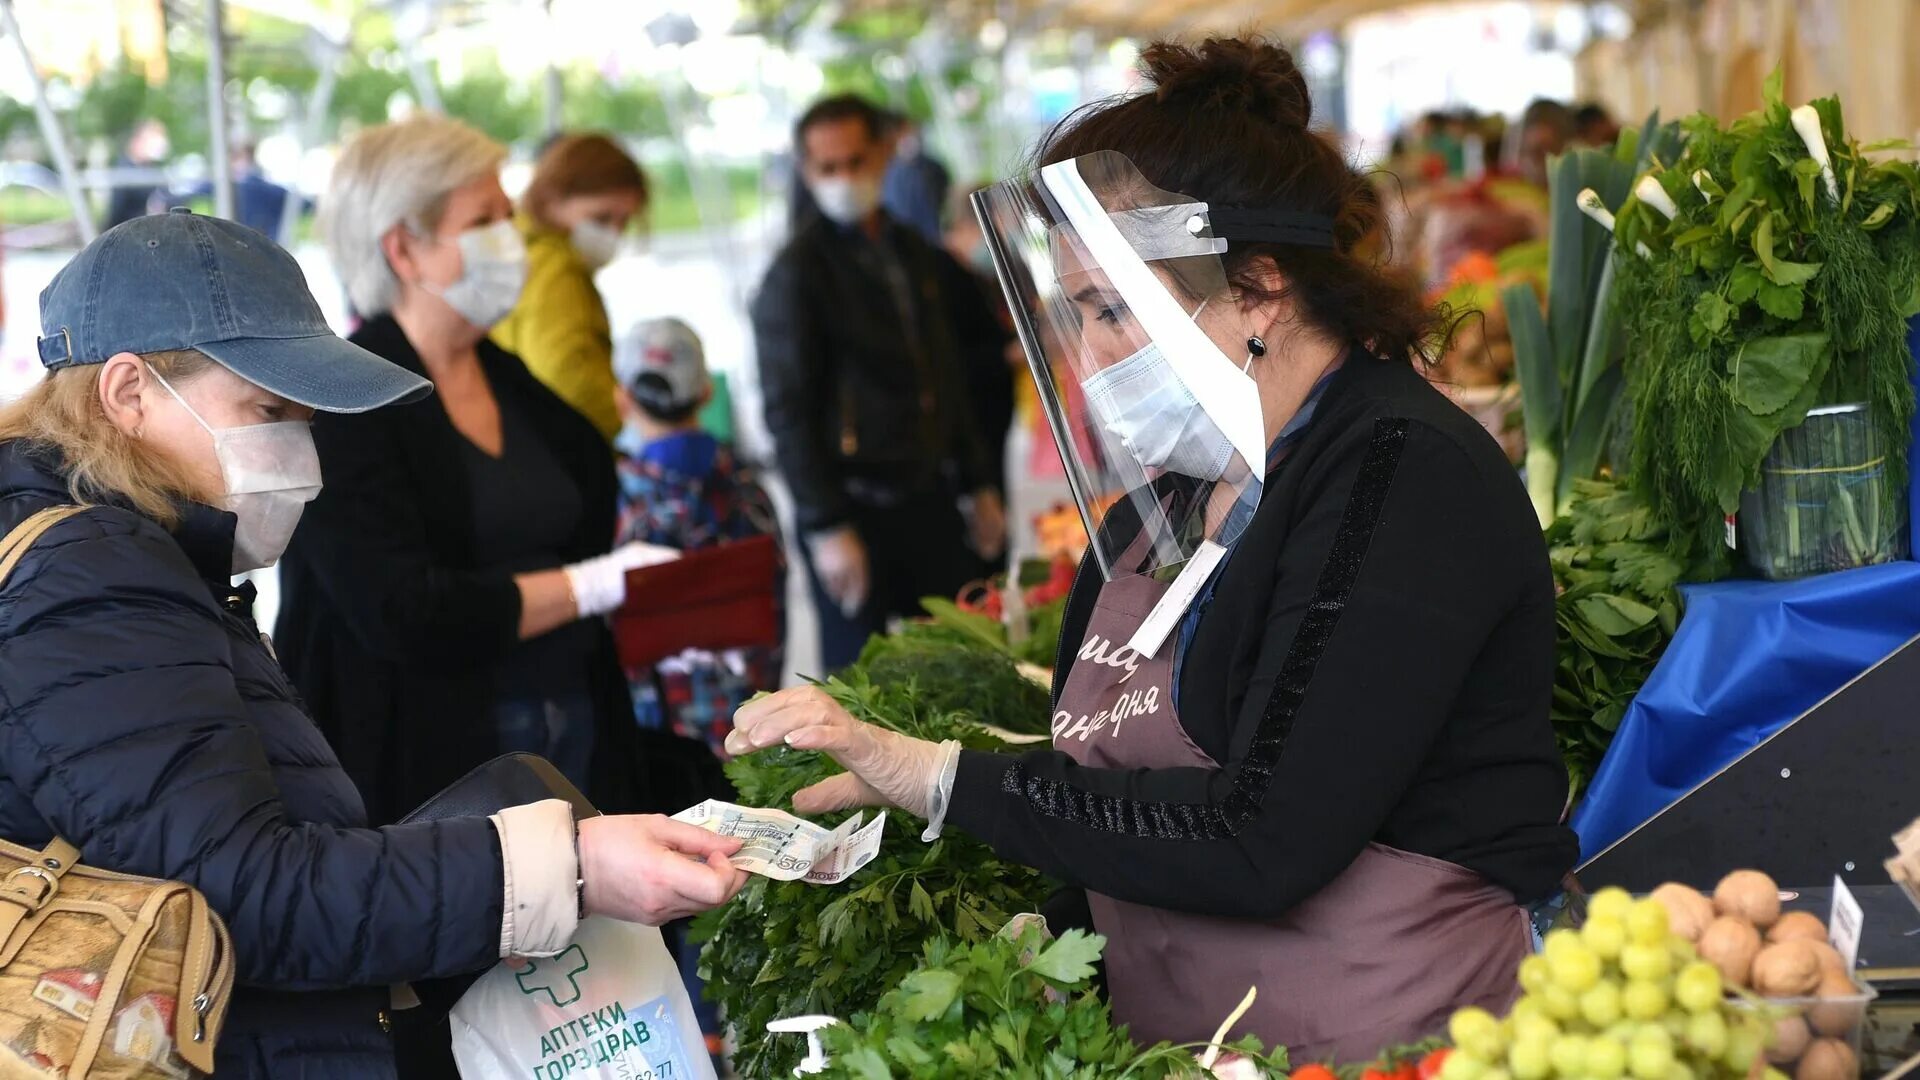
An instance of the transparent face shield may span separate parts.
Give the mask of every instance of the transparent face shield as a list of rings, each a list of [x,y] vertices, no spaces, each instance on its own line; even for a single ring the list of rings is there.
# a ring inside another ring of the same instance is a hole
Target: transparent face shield
[[[1231,317],[1222,254],[1227,242],[1215,236],[1205,203],[1153,187],[1120,153],[1107,151],[1044,167],[1032,176],[1002,182],[972,197],[995,268],[1008,299],[1099,568],[1108,580],[1144,573],[1168,581],[1210,546],[1225,548],[1245,529],[1260,498],[1264,472],[1264,425],[1259,397],[1242,356],[1229,357],[1203,328]]]

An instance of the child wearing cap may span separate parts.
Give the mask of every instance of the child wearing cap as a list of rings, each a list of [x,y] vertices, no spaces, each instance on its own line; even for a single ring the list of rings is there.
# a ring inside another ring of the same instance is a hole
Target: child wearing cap
[[[766,492],[726,445],[700,427],[698,413],[711,397],[712,387],[700,339],[682,320],[667,318],[647,321],[638,328],[639,356],[615,394],[624,425],[616,443],[620,496],[618,542],[639,541],[687,551],[762,535],[779,537],[778,520]],[[729,650],[719,654],[691,650],[648,669],[627,672],[640,724],[700,740],[720,754],[735,709],[758,692],[778,688],[782,656],[777,648]]]
[[[639,360],[627,370],[614,395],[624,424],[615,442],[620,493],[618,542],[639,541],[687,551],[760,535],[779,536],[778,520],[768,495],[726,445],[702,429],[697,415],[713,396],[702,343],[690,327],[676,318],[644,322],[637,330]],[[724,759],[723,745],[735,710],[760,691],[778,689],[782,666],[782,648],[733,649],[719,654],[691,649],[651,667],[626,672],[639,724],[699,740]],[[697,970],[698,947],[686,941],[684,923],[662,928],[676,953],[711,1053],[720,1054],[721,1027],[716,1011],[704,998]]]

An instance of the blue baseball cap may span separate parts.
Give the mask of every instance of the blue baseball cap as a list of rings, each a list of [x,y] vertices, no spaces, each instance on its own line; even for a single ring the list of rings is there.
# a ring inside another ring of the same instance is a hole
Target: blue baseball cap
[[[177,209],[168,213],[137,218],[103,233],[62,268],[40,295],[39,359],[48,370],[103,363],[114,355],[196,349],[246,380],[283,398],[324,412],[359,413],[393,403],[417,401],[433,391],[428,381],[338,337],[327,324],[295,259],[266,236],[236,223]]]

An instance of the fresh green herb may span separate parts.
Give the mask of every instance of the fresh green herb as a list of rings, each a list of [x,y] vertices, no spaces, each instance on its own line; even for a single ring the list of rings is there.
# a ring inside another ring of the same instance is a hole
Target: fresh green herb
[[[937,598],[925,598],[921,602],[929,617],[922,630],[929,640],[943,640],[965,647],[988,647],[1005,653],[1017,661],[1050,668],[1053,664],[1064,615],[1066,597],[1028,609],[1028,630],[1025,640],[1019,644],[1012,644],[1006,626],[998,620],[977,612],[965,611],[951,601]]]
[[[1895,488],[1905,485],[1908,427],[1914,407],[1905,325],[1920,287],[1920,173],[1907,161],[1876,162],[1846,134],[1837,100],[1817,100],[1797,120],[1782,101],[1778,72],[1766,82],[1765,107],[1723,129],[1708,116],[1687,120],[1685,149],[1671,164],[1657,161],[1650,177],[1676,211],[1671,218],[1636,195],[1618,210],[1615,311],[1628,343],[1628,380],[1638,429],[1630,478],[1656,515],[1672,524],[1668,543],[1685,558],[1722,560],[1721,517],[1738,511],[1741,493],[1761,482],[1760,464],[1782,433],[1799,425],[1815,406],[1865,403],[1886,449],[1885,476]]]
[[[1551,716],[1574,793],[1578,795],[1592,775],[1635,695],[1646,681],[1677,628],[1681,609],[1677,586],[1689,569],[1670,552],[1663,525],[1632,491],[1611,481],[1576,481],[1567,512],[1546,531],[1558,594],[1556,605],[1556,674]]]
[[[1060,1080],[1150,1080],[1201,1076],[1194,1054],[1205,1047],[1163,1044],[1141,1051],[1112,1020],[1109,1006],[1087,987],[1106,941],[1075,929],[1048,943],[1032,928],[1015,941],[1000,936],[970,945],[935,939],[925,944],[922,963],[870,1009],[822,1032],[831,1063],[824,1076],[861,1080],[956,1080],[990,1076]],[[1266,1057],[1252,1040],[1227,1048],[1248,1057],[1264,1077],[1286,1077],[1285,1051]]]
[[[748,1080],[787,1078],[805,1049],[791,1039],[769,1042],[764,1027],[773,1019],[817,1013],[845,1016],[871,1008],[910,971],[925,941],[979,942],[991,937],[1016,913],[1034,910],[1053,887],[1035,870],[999,861],[982,842],[952,831],[932,845],[919,840],[926,823],[893,809],[879,854],[841,886],[825,887],[755,878],[731,903],[696,920],[695,938],[706,942],[700,961],[708,997],[720,1005],[739,1046],[734,1069]],[[967,713],[933,708],[924,701],[918,684],[877,684],[857,668],[822,685],[857,718],[924,739],[957,739],[970,749],[1006,749]],[[726,768],[743,804],[786,807],[796,791],[842,771],[824,755],[778,747],[730,762]]]
[[[930,621],[907,623],[898,633],[871,638],[855,668],[870,683],[885,686],[911,684],[917,691],[916,699],[923,708],[938,712],[968,712],[982,724],[1019,734],[1046,734],[1049,725],[1050,703],[1049,690],[1021,673],[998,622],[945,605]],[[1050,654],[1059,632],[1057,618],[1045,644]]]

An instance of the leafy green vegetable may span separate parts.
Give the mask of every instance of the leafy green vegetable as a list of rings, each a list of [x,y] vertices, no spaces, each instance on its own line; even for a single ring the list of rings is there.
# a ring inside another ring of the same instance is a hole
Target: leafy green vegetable
[[[1828,347],[1830,338],[1824,333],[1808,333],[1752,339],[1742,344],[1735,353],[1732,362],[1730,397],[1737,404],[1758,416],[1770,415],[1784,408],[1801,393],[1818,364],[1820,356]]]
[[[816,1013],[846,1016],[872,1007],[910,972],[923,943],[933,941],[980,942],[997,932],[1013,914],[1034,909],[1053,888],[1037,871],[1000,861],[982,842],[954,832],[929,845],[919,840],[926,823],[897,810],[891,811],[882,847],[875,859],[840,886],[828,887],[755,878],[731,903],[696,920],[695,938],[707,942],[700,958],[709,998],[721,1006],[738,1043],[735,1070],[749,1080],[787,1078],[805,1049],[793,1039],[769,1042],[764,1028],[771,1019]],[[1006,749],[974,722],[974,714],[932,707],[920,683],[876,683],[858,666],[822,685],[857,718],[923,739],[958,739],[970,749]],[[726,769],[744,804],[759,806],[788,806],[795,792],[842,770],[824,755],[778,747],[730,762]]]
[[[1501,292],[1514,348],[1527,440],[1526,474],[1529,493],[1543,526],[1565,507],[1574,481],[1590,476],[1599,468],[1623,382],[1611,374],[1620,362],[1620,342],[1611,320],[1604,317],[1614,278],[1606,230],[1582,213],[1576,198],[1590,188],[1610,207],[1626,198],[1639,157],[1668,145],[1673,137],[1654,117],[1640,136],[1623,140],[1615,151],[1577,150],[1554,160],[1549,170],[1550,235],[1546,309],[1531,284],[1511,285]]]
[[[1576,796],[1591,776],[1633,698],[1645,682],[1678,626],[1681,602],[1675,587],[1689,570],[1668,549],[1662,525],[1632,491],[1612,480],[1575,481],[1567,512],[1548,529],[1547,536],[1559,595],[1556,602],[1556,675],[1551,717]]]
[[[1109,1006],[1087,987],[1105,939],[1074,930],[1048,943],[1035,928],[1013,940],[999,936],[967,946],[940,939],[925,943],[920,966],[878,1000],[874,1007],[821,1032],[831,1063],[823,1076],[856,1080],[956,1080],[990,1076],[1062,1080],[1156,1079],[1200,1076],[1193,1054],[1201,1048],[1163,1044],[1141,1051],[1112,1020]],[[1266,1077],[1285,1078],[1287,1066],[1284,1050],[1266,1057],[1250,1039],[1227,1048],[1248,1056]]]
[[[1876,162],[1846,136],[1838,101],[1813,102],[1841,192],[1831,196],[1772,78],[1763,109],[1723,127],[1705,115],[1685,120],[1686,144],[1676,160],[1652,165],[1680,210],[1675,217],[1620,211],[1613,313],[1627,343],[1627,378],[1637,431],[1630,478],[1654,516],[1671,524],[1666,540],[1678,558],[1712,576],[1724,571],[1723,519],[1761,479],[1760,464],[1780,437],[1820,405],[1867,403],[1886,451],[1886,476],[1893,485],[1904,484],[1908,426],[1915,407],[1904,318],[1920,288],[1920,174],[1907,162]]]
[[[986,643],[977,631],[979,621],[998,628],[998,622],[954,609],[930,622],[908,623],[895,634],[873,637],[862,652],[855,668],[870,682],[882,685],[913,685],[920,705],[938,712],[967,712],[983,724],[1019,734],[1045,734],[1049,729],[1050,691],[1019,671],[1002,630],[999,642]],[[1057,620],[1048,648],[1058,636]]]

